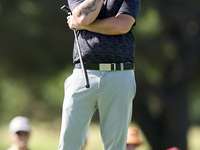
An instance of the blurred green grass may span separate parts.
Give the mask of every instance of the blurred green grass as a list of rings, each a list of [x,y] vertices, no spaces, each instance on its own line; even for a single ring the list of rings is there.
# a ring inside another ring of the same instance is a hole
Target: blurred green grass
[[[32,125],[32,131],[29,146],[31,150],[57,150],[59,141],[60,128],[58,127],[53,126],[52,124],[47,124],[46,123],[42,124]],[[101,141],[100,131],[99,126],[99,124],[92,123],[89,128],[88,140],[87,145],[85,150],[103,150],[103,145]],[[200,141],[199,143],[200,137],[200,126],[192,126],[188,131],[188,136],[187,134],[188,142],[188,150],[200,150]],[[11,143],[8,132],[8,127],[6,126],[1,126],[0,129],[0,150],[6,150],[11,144]],[[151,150],[151,149],[142,132],[139,128],[139,127],[135,125],[130,125],[132,126],[136,126],[139,130],[139,135],[142,141],[144,141],[144,143],[140,148],[139,146],[137,150]]]

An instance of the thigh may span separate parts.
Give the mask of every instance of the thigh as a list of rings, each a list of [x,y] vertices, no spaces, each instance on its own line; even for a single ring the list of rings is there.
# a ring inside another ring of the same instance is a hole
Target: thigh
[[[105,147],[106,150],[124,150],[126,145],[127,131],[129,125],[131,120],[132,110],[132,101],[135,95],[136,89],[135,79],[134,75],[134,71],[128,70],[129,71],[124,71],[110,72],[109,74],[105,74],[105,75],[102,79],[102,89],[100,97],[98,104],[100,117],[100,125],[101,129],[102,137]]]
[[[89,125],[93,114],[96,109],[96,99],[95,88],[86,89],[82,74],[81,75],[81,70],[75,70],[71,76],[65,81],[65,92],[63,105],[62,114],[61,134],[60,137],[60,145],[59,143],[60,150],[78,150],[84,145],[85,139],[84,137],[86,136]],[[94,79],[93,79],[91,84],[94,84]]]

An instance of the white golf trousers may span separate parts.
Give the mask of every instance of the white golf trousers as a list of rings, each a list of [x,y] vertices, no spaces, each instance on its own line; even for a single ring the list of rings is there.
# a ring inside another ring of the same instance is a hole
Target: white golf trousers
[[[88,75],[90,84],[90,88],[85,88],[85,80],[81,69],[74,69],[72,75],[67,78],[65,82],[65,91],[62,114],[61,132],[60,135],[59,150],[81,150],[81,149],[85,143],[86,137],[91,120],[92,116],[98,107],[99,112],[100,124],[100,128],[102,140],[104,146],[104,150],[126,150],[127,130],[131,121],[132,111],[132,101],[135,95],[136,89],[134,70],[114,71],[109,71],[87,70]]]

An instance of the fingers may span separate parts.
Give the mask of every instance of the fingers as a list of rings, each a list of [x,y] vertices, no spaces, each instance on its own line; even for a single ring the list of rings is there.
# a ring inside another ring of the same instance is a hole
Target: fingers
[[[83,29],[81,25],[72,17],[74,16],[68,16],[67,19],[67,23],[69,27],[69,28],[73,30],[74,29],[82,30]]]
[[[71,16],[68,16],[67,19],[67,23],[69,27],[69,28],[73,30],[74,29],[72,25]]]
[[[70,20],[71,16],[67,16],[67,18],[65,19]]]

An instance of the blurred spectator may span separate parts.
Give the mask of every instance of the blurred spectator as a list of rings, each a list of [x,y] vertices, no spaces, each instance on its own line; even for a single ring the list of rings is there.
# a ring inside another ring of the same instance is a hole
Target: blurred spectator
[[[126,150],[136,150],[137,147],[143,144],[143,142],[139,140],[138,134],[138,130],[137,129],[133,127],[129,127],[128,130],[127,139]]]
[[[30,130],[31,132],[29,120],[26,117],[18,116],[14,118],[13,118],[10,123],[9,125],[9,129],[10,137],[12,141],[12,144],[10,148],[6,150],[29,150],[28,145],[28,143],[30,135]]]
[[[176,147],[172,147],[166,150],[182,150]]]

